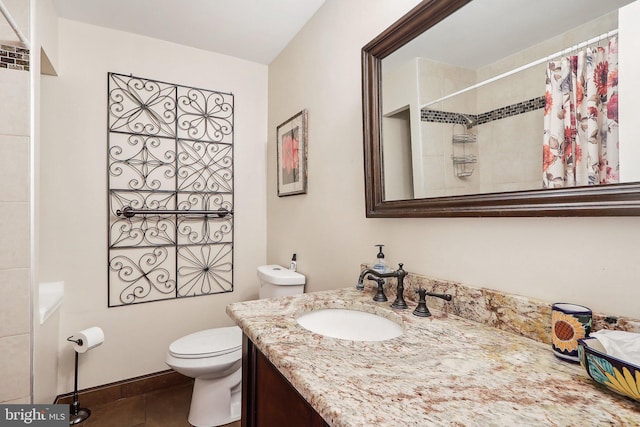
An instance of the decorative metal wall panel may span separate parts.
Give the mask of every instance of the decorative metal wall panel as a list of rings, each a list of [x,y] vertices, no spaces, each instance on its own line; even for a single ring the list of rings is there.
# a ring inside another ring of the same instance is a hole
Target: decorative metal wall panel
[[[131,76],[108,73],[108,152],[109,218],[108,241],[109,245],[108,302],[109,307],[233,291],[233,94],[188,87]]]

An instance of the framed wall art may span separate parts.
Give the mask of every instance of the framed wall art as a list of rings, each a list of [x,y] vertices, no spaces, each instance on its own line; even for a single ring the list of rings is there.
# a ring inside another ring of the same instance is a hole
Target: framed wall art
[[[279,197],[287,196],[306,193],[307,189],[307,110],[303,110],[281,124],[277,127],[277,189]]]

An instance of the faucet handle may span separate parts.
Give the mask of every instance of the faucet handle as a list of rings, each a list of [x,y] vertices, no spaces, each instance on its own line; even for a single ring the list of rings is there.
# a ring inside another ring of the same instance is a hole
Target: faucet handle
[[[417,306],[413,312],[414,315],[421,317],[427,317],[432,316],[426,304],[426,297],[427,291],[423,288],[419,288],[416,292],[419,296],[419,300]]]
[[[451,301],[452,299],[452,295],[450,294],[440,294],[428,292],[425,291],[426,296],[430,296],[440,298],[447,301]]]
[[[426,304],[426,296],[431,296],[440,298],[447,301],[452,301],[452,294],[440,294],[428,292],[423,288],[419,288],[416,292],[419,296],[418,304],[416,308],[413,312],[414,315],[421,317],[427,317],[432,316]]]

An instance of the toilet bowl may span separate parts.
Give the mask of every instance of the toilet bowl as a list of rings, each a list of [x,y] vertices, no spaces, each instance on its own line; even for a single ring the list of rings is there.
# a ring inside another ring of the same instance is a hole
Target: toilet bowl
[[[242,331],[236,326],[204,330],[187,335],[171,343],[165,361],[170,368],[186,376],[195,378],[188,421],[194,427],[210,427],[223,425],[239,420],[241,413],[241,385]],[[258,266],[258,276],[260,280],[259,298],[266,298],[302,294],[304,290],[305,276],[277,265]]]
[[[169,351],[166,357],[166,363],[174,370],[186,376],[195,378],[189,415],[189,423],[199,427],[223,425],[240,419],[242,332],[237,326],[205,330],[187,335],[173,342],[169,347]]]

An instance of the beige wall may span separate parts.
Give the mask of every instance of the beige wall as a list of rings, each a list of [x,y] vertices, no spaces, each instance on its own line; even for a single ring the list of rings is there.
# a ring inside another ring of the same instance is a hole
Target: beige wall
[[[42,64],[41,57],[57,58],[57,16],[51,0],[32,0],[32,15],[34,26],[31,42],[31,51],[44,53],[31,55],[31,75],[32,91],[31,106],[33,127],[31,136],[33,180],[32,239],[32,356],[33,362],[32,371],[32,397],[33,403],[44,404],[53,402],[58,392],[57,382],[59,362],[59,337],[60,311],[56,310],[42,323],[40,316],[39,278],[38,268],[39,264],[37,247],[39,247],[39,215],[35,215],[39,210],[38,196],[40,192],[40,141],[41,137],[40,122],[41,112],[40,92],[41,72],[55,72],[54,64],[50,62]]]
[[[80,356],[80,389],[168,369],[163,361],[169,344],[180,336],[202,329],[233,324],[225,313],[225,306],[233,302],[257,297],[256,267],[266,260],[266,226],[265,167],[267,112],[267,66],[156,40],[61,19],[59,23],[58,77],[42,77],[41,158],[39,281],[65,281],[65,296],[60,315],[60,361],[58,385],[59,394],[73,389],[73,351],[65,339],[77,331],[94,325],[102,327],[105,333],[105,344]],[[234,293],[156,302],[125,307],[107,308],[107,224],[106,135],[107,74],[111,71],[196,87],[232,92],[235,97],[235,236]]]
[[[269,68],[268,221],[268,262],[286,264],[292,252],[298,252],[298,270],[307,275],[310,291],[355,285],[361,263],[375,260],[375,243],[386,243],[385,252],[390,263],[404,262],[408,271],[537,298],[548,301],[568,301],[585,304],[597,311],[639,317],[638,309],[640,265],[637,261],[637,242],[640,238],[640,218],[540,218],[366,219],[363,192],[362,122],[360,48],[418,2],[389,0],[328,0]],[[277,198],[275,174],[275,127],[302,108],[309,109],[309,187],[307,195]]]

